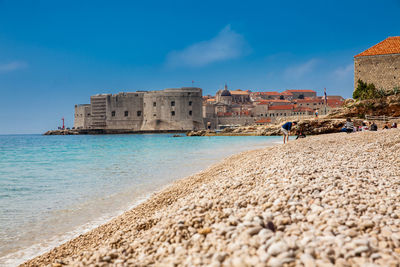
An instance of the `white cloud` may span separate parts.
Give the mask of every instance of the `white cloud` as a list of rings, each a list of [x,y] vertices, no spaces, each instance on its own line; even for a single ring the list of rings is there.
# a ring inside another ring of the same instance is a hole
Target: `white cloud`
[[[10,72],[13,71],[25,68],[29,65],[25,62],[21,61],[12,61],[12,62],[0,64],[0,73]]]
[[[201,67],[216,62],[237,58],[243,55],[245,52],[246,43],[242,35],[237,33],[231,29],[230,25],[227,25],[212,39],[193,44],[180,51],[172,51],[167,56],[167,66],[172,67],[186,66],[193,67]]]
[[[298,79],[313,71],[313,70],[319,62],[319,60],[317,59],[311,59],[306,62],[298,65],[288,67],[284,72],[284,75],[289,78],[289,77]]]
[[[341,67],[337,68],[334,72],[335,77],[339,79],[345,79],[349,77],[350,76],[352,77],[354,71],[353,64],[350,64],[344,67]]]

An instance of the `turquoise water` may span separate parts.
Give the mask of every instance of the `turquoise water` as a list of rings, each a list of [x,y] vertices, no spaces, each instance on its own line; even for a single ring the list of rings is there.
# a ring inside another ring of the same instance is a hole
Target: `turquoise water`
[[[149,193],[160,189],[172,181],[200,171],[225,157],[241,151],[259,148],[280,141],[280,137],[184,137],[174,138],[169,134],[150,134],[144,135],[49,136],[33,135],[0,135],[0,265],[15,265],[98,225],[121,213],[147,197]]]

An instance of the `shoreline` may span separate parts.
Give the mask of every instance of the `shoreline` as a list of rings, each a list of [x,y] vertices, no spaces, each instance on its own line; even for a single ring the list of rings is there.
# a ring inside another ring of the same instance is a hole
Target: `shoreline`
[[[120,223],[126,220],[123,216],[135,216],[136,214],[140,214],[140,219],[144,219],[151,214],[144,215],[149,204],[160,202],[167,206],[172,202],[169,196],[170,192],[177,192],[182,184],[190,183],[192,185],[196,184],[201,186],[204,180],[196,176],[204,176],[203,172],[207,173],[216,168],[225,161],[229,160],[231,158],[235,158],[243,154],[257,151],[263,149],[257,149],[253,150],[247,151],[237,153],[231,156],[229,156],[213,164],[206,169],[167,184],[158,190],[148,194],[143,199],[132,205],[132,207],[107,221],[93,228],[59,245],[54,247],[42,254],[32,258],[21,264],[19,266],[33,266],[38,264],[31,262],[40,259],[40,264],[49,264],[52,262],[47,260],[41,262],[41,258],[47,256],[47,254],[53,254],[49,257],[59,256],[58,250],[64,251],[66,246],[73,244],[74,247],[76,243],[85,245],[88,243],[94,247],[98,246],[97,242],[82,242],[86,236],[90,237],[97,234],[92,232],[104,231],[106,227],[106,235],[110,235],[108,227],[113,227],[113,223]],[[154,205],[156,209],[151,209],[153,213],[165,207]],[[275,142],[266,146],[268,147],[275,146]],[[182,197],[190,192],[181,192]],[[197,179],[193,184],[192,178]],[[54,255],[55,252],[58,255]],[[150,202],[152,203],[145,203]]]
[[[299,223],[313,224],[314,220],[310,220],[314,212],[322,212],[318,207],[323,206],[324,196],[319,196],[323,187],[303,197],[310,200],[306,203],[296,202],[310,219],[287,217],[284,203],[290,204],[289,199],[281,198],[286,182],[292,193],[300,194],[287,172],[280,173],[278,166],[286,169],[288,165],[294,167],[288,171],[297,177],[296,183],[302,184],[302,190],[314,186],[314,182],[307,183],[316,179],[324,185],[325,181],[309,172],[302,163],[301,157],[310,157],[319,162],[321,158],[316,157],[324,146],[329,160],[326,171],[304,158],[311,168],[337,186],[342,180],[330,179],[329,172],[334,176],[335,171],[342,170],[336,161],[342,157],[352,156],[340,154],[350,146],[349,154],[359,152],[360,147],[365,146],[377,164],[381,164],[377,171],[382,172],[382,164],[390,171],[391,167],[374,154],[374,150],[385,148],[382,153],[400,153],[387,151],[390,145],[400,148],[399,131],[395,130],[388,131],[333,134],[309,137],[302,140],[292,141],[285,145],[276,145],[271,147],[244,152],[231,156],[198,173],[174,182],[159,192],[152,194],[150,198],[129,211],[105,224],[21,265],[26,266],[43,265],[53,263],[59,266],[65,263],[121,263],[143,265],[177,262],[186,265],[185,258],[196,264],[240,265],[234,263],[255,262],[262,260],[270,264],[278,262],[293,263],[318,261],[325,262],[330,259],[321,254],[305,252],[310,247],[306,244],[303,250],[299,249],[300,244],[291,247],[286,238],[287,231]],[[386,245],[390,246],[394,252],[390,254],[385,247],[380,248],[373,240],[368,239],[367,245],[360,254],[345,257],[335,256],[342,261],[354,260],[391,262],[400,259],[400,233],[399,243],[386,241]],[[344,224],[341,235],[348,236],[344,242],[376,232],[376,223],[368,223],[364,215],[359,215],[360,224],[365,225],[354,230]],[[262,246],[258,243],[258,250],[251,249],[254,244],[253,236],[271,240],[265,252],[259,251]],[[229,242],[225,245],[226,231],[220,232],[219,227],[223,224],[227,224],[228,230],[234,232],[229,236],[239,248],[229,247]],[[210,248],[215,248],[212,255],[194,253],[189,259],[192,249],[203,251],[205,243]],[[268,252],[273,243],[288,249],[286,254]],[[318,226],[327,229],[337,227],[338,222],[327,221]],[[226,247],[219,249],[210,237],[221,239]],[[386,256],[371,258],[374,250]],[[309,231],[303,230],[296,232],[300,238]],[[332,202],[325,202],[325,209],[331,210]],[[392,218],[384,216],[383,220],[399,220],[397,215]],[[256,226],[255,222],[257,215],[263,222]],[[345,186],[349,186],[347,177],[342,177]],[[233,215],[238,220],[233,224],[229,222]],[[367,169],[365,161],[361,161],[362,170]],[[397,237],[397,228],[389,230]],[[394,214],[400,214],[399,210],[392,207]],[[355,174],[358,183],[364,181]],[[243,249],[241,256],[234,253]],[[342,163],[351,166],[345,159]],[[247,197],[240,201],[241,194]],[[169,230],[174,230],[175,234],[169,234]],[[240,232],[246,232],[247,236],[242,236]],[[232,228],[240,229],[237,234]],[[355,207],[356,218],[359,211]],[[304,210],[308,205],[311,209]],[[242,248],[245,243],[248,248]],[[282,157],[289,162],[282,161]],[[259,237],[261,232],[265,236]],[[353,172],[352,168],[346,170]]]
[[[174,181],[169,181],[154,190],[149,191],[143,195],[140,196],[133,201],[131,205],[116,212],[110,212],[104,216],[99,217],[83,225],[78,226],[64,233],[62,233],[49,239],[44,240],[44,242],[34,244],[21,250],[16,251],[4,256],[2,260],[9,266],[15,266],[15,264],[21,264],[46,253],[53,249],[62,245],[72,240],[81,235],[83,235],[117,218],[143,202],[149,199],[152,195],[157,194],[164,190],[174,183]],[[178,181],[187,177],[192,176],[207,169],[225,159],[238,153],[242,153],[243,149],[239,149],[236,152],[230,153],[226,156],[221,156],[215,161],[210,161],[200,169],[198,168],[191,173],[190,172],[183,175],[176,175]],[[261,147],[274,146],[278,141],[266,139],[264,140],[259,140],[257,145],[253,148],[249,149],[259,149]],[[12,259],[18,259],[23,257],[25,261],[13,261]],[[108,216],[113,213],[115,215]],[[16,258],[12,256],[16,254]]]

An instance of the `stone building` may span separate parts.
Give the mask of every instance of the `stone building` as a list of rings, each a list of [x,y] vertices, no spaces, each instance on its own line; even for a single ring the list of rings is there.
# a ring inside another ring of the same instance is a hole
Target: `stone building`
[[[216,103],[223,103],[227,105],[231,105],[232,103],[232,96],[229,90],[228,89],[226,84],[225,83],[224,90],[219,90],[216,94]]]
[[[400,87],[400,35],[395,37],[390,37],[375,45],[354,57],[354,88],[356,88],[359,79],[365,82],[374,84],[376,88],[381,89],[390,90],[396,87]]]
[[[316,91],[308,89],[292,89],[284,91],[284,93],[288,93],[292,95],[293,96],[292,99],[299,99],[310,98],[314,98],[317,96]]]
[[[186,87],[182,88],[172,88],[159,91],[143,91],[114,94],[102,94],[91,96],[90,100],[91,104],[81,105],[75,105],[75,114],[74,129],[100,130],[111,133],[118,132],[153,131],[175,131],[199,129],[204,129],[202,110],[202,89],[191,87]]]

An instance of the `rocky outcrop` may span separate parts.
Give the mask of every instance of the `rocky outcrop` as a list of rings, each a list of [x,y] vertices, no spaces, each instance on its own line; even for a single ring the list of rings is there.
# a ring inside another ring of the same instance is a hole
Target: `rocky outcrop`
[[[244,126],[236,128],[227,128],[218,133],[207,131],[193,131],[188,133],[187,136],[211,136],[215,135],[232,136],[248,135],[255,136],[276,136],[282,134],[281,130],[281,124],[273,124],[269,125],[265,125],[261,126],[256,125],[250,126]],[[339,132],[345,124],[345,119],[310,119],[308,120],[303,120],[299,121],[297,125],[294,127],[294,131],[299,130],[306,135],[312,135],[332,133]],[[362,120],[355,120],[354,123],[357,126],[361,125]]]
[[[44,135],[76,135],[81,134],[76,130],[71,130],[68,129],[64,130],[50,130],[44,133]]]
[[[332,112],[332,113],[327,116],[329,118],[339,118],[354,117],[363,118],[367,115],[379,116],[400,117],[400,94],[399,94],[386,97],[374,99],[360,100],[356,101],[352,99],[347,99],[344,103],[343,108]]]

